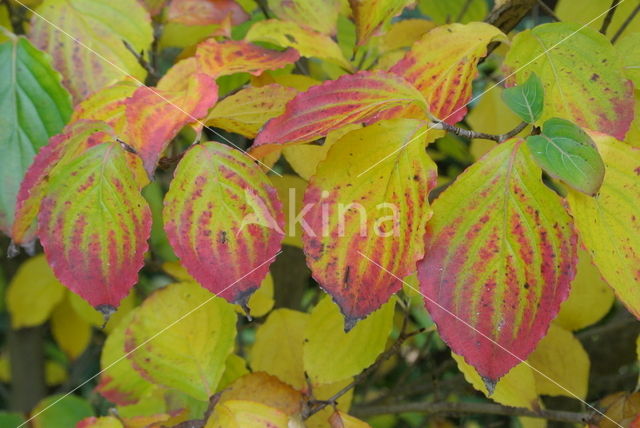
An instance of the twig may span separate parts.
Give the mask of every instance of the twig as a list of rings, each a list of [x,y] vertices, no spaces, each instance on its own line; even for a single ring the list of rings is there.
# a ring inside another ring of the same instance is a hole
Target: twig
[[[458,16],[456,21],[460,23],[468,11],[469,8],[472,2],[472,0],[466,0],[466,1],[461,10]]]
[[[606,35],[608,29],[611,23],[618,6],[620,2],[620,0],[612,0],[612,3],[605,17],[601,27],[599,31],[601,34]]]
[[[264,0],[256,0],[256,2],[261,10],[265,16],[265,19],[269,19],[270,17],[269,9]]]
[[[544,0],[537,0],[539,5],[545,12],[548,15],[553,19],[558,22],[561,22],[561,19],[555,14],[554,10],[545,3]]]
[[[418,402],[414,403],[405,403],[388,405],[370,406],[355,406],[351,409],[350,413],[357,417],[367,417],[385,414],[394,414],[410,412],[415,412],[426,413],[431,415],[444,414],[486,414],[510,416],[519,416],[537,418],[560,422],[585,424],[586,423],[594,423],[596,418],[594,414],[554,410],[532,410],[525,408],[509,407],[491,403],[461,402]]]
[[[123,43],[127,50],[131,52],[137,60],[140,65],[147,71],[147,73],[155,79],[159,79],[159,76],[154,68],[151,63],[147,61],[142,52],[136,52],[135,48],[126,40],[122,40]]]
[[[476,138],[497,141],[495,142],[501,143],[513,137],[519,133],[528,125],[526,122],[522,122],[512,130],[504,134],[498,135],[474,131],[456,127],[445,122],[439,122],[434,125],[432,125],[433,129],[441,129],[455,134],[456,135],[472,139]]]
[[[640,11],[640,3],[632,12],[622,24],[613,37],[612,36],[611,42],[614,44],[623,33],[631,22],[636,16]]]
[[[19,35],[25,34],[23,23],[23,14],[16,9],[10,0],[3,0],[8,12],[12,28],[14,34]]]

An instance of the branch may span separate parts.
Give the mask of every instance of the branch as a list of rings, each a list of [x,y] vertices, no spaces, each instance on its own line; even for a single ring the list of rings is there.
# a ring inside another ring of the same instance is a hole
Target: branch
[[[612,4],[607,13],[601,27],[599,31],[601,34],[606,35],[608,28],[609,27],[611,23],[618,6],[620,2],[620,0],[612,0]]]
[[[512,130],[504,134],[499,135],[483,133],[484,132],[478,132],[457,127],[441,121],[431,126],[434,129],[441,129],[459,136],[465,137],[471,139],[477,138],[481,139],[492,140],[501,143],[513,137],[522,131],[529,123],[522,122]]]
[[[410,412],[415,412],[426,413],[431,415],[446,414],[484,414],[528,417],[544,419],[551,421],[582,424],[595,422],[596,418],[594,414],[554,410],[532,410],[525,408],[509,407],[491,403],[461,402],[418,402],[416,403],[404,403],[388,405],[370,406],[355,406],[351,409],[350,414],[362,418],[386,414],[394,414]]]
[[[618,39],[623,33],[631,22],[636,16],[640,11],[640,3],[631,13],[623,23],[612,38],[610,42],[615,43]]]
[[[122,40],[123,43],[126,49],[134,55],[138,62],[147,72],[151,76],[155,79],[159,79],[159,76],[154,67],[147,61],[142,52],[136,52],[135,48],[126,40]]]
[[[486,22],[500,28],[503,32],[507,34],[517,26],[519,22],[523,19],[535,4],[537,0],[511,0],[502,3],[499,7],[493,9],[492,11],[485,21]]]
[[[539,6],[543,9],[545,13],[553,19],[558,22],[561,22],[561,19],[555,14],[554,10],[545,3],[544,0],[537,0]]]

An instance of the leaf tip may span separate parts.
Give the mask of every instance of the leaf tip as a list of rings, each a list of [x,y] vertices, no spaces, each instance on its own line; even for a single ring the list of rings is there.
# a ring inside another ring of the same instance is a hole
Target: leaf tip
[[[101,327],[103,329],[104,329],[110,318],[112,314],[116,312],[117,308],[115,306],[107,304],[102,304],[95,307],[95,309],[103,315],[103,323]]]
[[[347,333],[352,330],[360,319],[360,318],[347,315],[345,315],[344,329],[345,333]]]
[[[491,397],[495,391],[498,381],[497,379],[493,379],[489,377],[481,376],[483,382],[487,390],[487,397]]]

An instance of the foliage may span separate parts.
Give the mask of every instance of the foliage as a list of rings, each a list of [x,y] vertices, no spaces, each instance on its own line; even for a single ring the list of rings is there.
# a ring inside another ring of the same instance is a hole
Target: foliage
[[[586,336],[625,330],[625,350],[634,349],[640,314],[640,133],[637,10],[610,1],[558,2],[556,13],[543,2],[466,0],[171,0],[8,0],[0,5],[0,227],[10,260],[3,260],[0,272],[8,340],[0,353],[0,381],[13,384],[8,407],[19,413],[0,413],[0,426],[28,423],[37,428],[247,427],[488,426],[497,422],[543,427],[547,420],[604,427],[640,424],[640,401],[628,381],[603,385],[594,374],[598,365]],[[625,362],[606,364],[626,376],[637,376],[636,367]],[[27,378],[41,386],[26,388],[18,383]],[[601,16],[581,17],[592,8]]]

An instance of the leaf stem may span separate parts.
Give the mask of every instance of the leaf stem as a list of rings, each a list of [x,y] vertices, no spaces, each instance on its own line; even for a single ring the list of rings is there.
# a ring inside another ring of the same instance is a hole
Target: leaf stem
[[[601,27],[599,31],[601,34],[606,35],[608,29],[611,23],[617,9],[618,5],[620,2],[620,0],[612,0],[612,4],[607,13]]]
[[[640,11],[640,3],[631,13],[622,24],[615,34],[614,35],[611,40],[611,43],[615,43],[618,39],[621,36],[628,26],[637,15]]]
[[[463,402],[417,402],[413,403],[403,403],[387,405],[369,406],[357,406],[353,407],[350,413],[357,417],[368,417],[377,415],[413,412],[427,413],[431,415],[454,414],[489,414],[496,415],[529,417],[543,419],[560,422],[585,424],[594,422],[595,416],[590,413],[584,413],[545,409],[535,410],[524,408],[512,407],[489,403]]]
[[[513,137],[522,131],[529,123],[522,122],[512,130],[504,134],[491,134],[460,128],[445,122],[439,122],[430,126],[434,129],[441,129],[459,136],[471,139],[477,138],[481,139],[492,140],[501,143]]]

